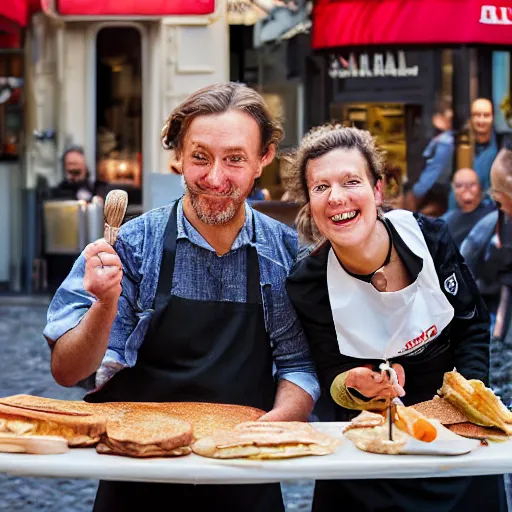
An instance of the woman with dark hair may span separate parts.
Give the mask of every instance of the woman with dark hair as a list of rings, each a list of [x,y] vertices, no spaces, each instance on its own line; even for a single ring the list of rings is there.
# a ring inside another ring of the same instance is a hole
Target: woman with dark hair
[[[406,406],[431,399],[442,385],[444,373],[455,368],[468,379],[479,379],[487,384],[489,373],[489,318],[474,281],[443,221],[397,209],[382,215],[382,158],[369,132],[335,125],[312,130],[302,141],[296,160],[296,189],[301,190],[305,204],[298,217],[298,228],[303,238],[316,242],[314,249],[296,263],[288,279],[287,289],[307,336],[322,383],[336,403],[336,421],[349,421],[361,410],[384,409],[392,398],[400,395]],[[485,477],[318,481],[312,510],[325,512],[346,510],[392,512],[506,510],[502,475]],[[381,362],[388,362],[397,372],[399,384],[394,386],[378,369]]]

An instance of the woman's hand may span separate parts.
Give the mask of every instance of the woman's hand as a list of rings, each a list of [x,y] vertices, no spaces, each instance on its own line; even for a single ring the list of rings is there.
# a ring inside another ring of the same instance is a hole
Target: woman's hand
[[[385,371],[379,372],[374,372],[368,364],[368,366],[355,368],[349,371],[348,376],[345,383],[346,387],[355,389],[367,398],[376,399],[385,399],[394,398],[398,396],[403,396],[403,386],[405,383],[405,374],[402,366],[398,364],[391,365],[397,374],[399,387],[394,387]]]

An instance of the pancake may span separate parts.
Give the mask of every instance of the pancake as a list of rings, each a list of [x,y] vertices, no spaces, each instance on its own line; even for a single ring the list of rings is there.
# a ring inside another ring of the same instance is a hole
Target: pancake
[[[168,414],[154,411],[149,414],[144,408],[140,410],[133,410],[126,412],[116,419],[108,419],[106,432],[97,447],[99,453],[113,454],[134,457],[158,457],[187,455],[192,452],[189,446],[193,440],[192,426],[187,422],[173,417]]]

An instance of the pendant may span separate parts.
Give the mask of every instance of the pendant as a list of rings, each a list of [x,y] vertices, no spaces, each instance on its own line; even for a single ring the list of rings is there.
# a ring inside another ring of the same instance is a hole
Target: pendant
[[[371,279],[372,284],[378,291],[382,292],[386,291],[387,287],[387,279],[382,269],[378,269],[373,275]]]

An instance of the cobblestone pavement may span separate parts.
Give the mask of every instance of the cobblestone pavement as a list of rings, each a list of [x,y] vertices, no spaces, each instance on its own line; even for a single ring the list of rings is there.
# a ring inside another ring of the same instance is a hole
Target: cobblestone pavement
[[[41,334],[45,323],[47,305],[20,305],[10,306],[0,305],[0,396],[22,393],[54,398],[75,400],[83,397],[83,390],[63,388],[54,382],[49,369],[49,351]],[[87,512],[91,510],[97,486],[97,481],[44,478],[29,478],[11,477],[0,473],[0,511],[17,512]],[[291,483],[283,485],[283,493],[287,511],[309,512],[313,485],[311,481]]]

